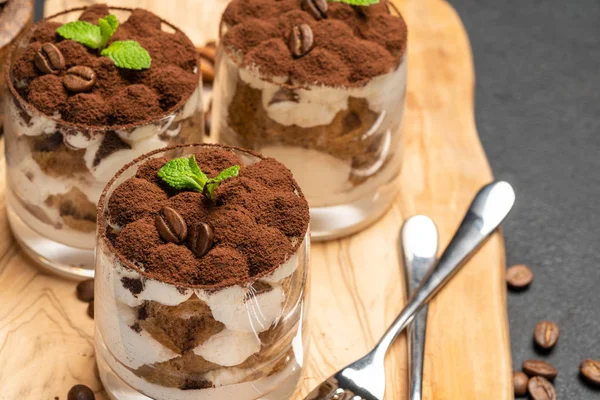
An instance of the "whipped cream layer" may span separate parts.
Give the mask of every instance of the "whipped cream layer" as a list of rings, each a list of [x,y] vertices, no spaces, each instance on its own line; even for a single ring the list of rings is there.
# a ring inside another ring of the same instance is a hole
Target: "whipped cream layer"
[[[17,106],[14,99],[6,102],[7,115],[5,129],[10,140],[6,140],[8,163],[8,177],[11,189],[23,204],[14,207],[25,222],[33,229],[42,235],[72,247],[94,249],[95,231],[85,232],[70,227],[64,223],[58,208],[48,205],[46,201],[50,196],[67,194],[74,188],[82,192],[90,203],[96,204],[105,185],[123,165],[149,151],[165,147],[180,134],[183,122],[201,111],[201,93],[199,87],[180,110],[164,118],[157,123],[138,127],[129,131],[115,131],[123,141],[129,145],[131,149],[121,149],[103,158],[94,166],[95,158],[104,138],[104,134],[99,132],[93,134],[64,127],[58,122],[41,114],[28,115],[27,111]],[[86,168],[86,172],[72,173],[62,176],[50,175],[44,172],[32,157],[30,146],[25,138],[53,134],[60,133],[66,146],[73,151],[84,150],[83,158]]]
[[[283,336],[293,337],[292,342],[302,341],[302,300],[297,298],[290,299],[291,288],[284,286],[292,280],[291,285],[303,285],[306,273],[304,255],[308,245],[306,238],[296,252],[274,271],[258,280],[270,284],[271,290],[259,293],[252,285],[245,287],[238,285],[212,290],[183,288],[144,277],[140,273],[125,266],[107,249],[105,242],[99,245],[96,256],[96,300],[96,313],[97,329],[107,349],[119,365],[111,367],[129,384],[155,398],[169,398],[167,394],[176,391],[180,393],[189,393],[215,389],[182,390],[164,386],[161,396],[157,394],[161,386],[147,382],[131,372],[143,366],[167,361],[181,356],[160,343],[142,329],[131,329],[136,317],[135,308],[141,306],[146,300],[169,306],[176,306],[195,296],[207,304],[214,319],[224,324],[224,329],[208,338],[192,349],[193,353],[224,368],[213,369],[205,376],[216,388],[227,386],[223,393],[233,390],[228,386],[244,381],[255,371],[251,368],[240,368],[236,367],[261,350],[263,344],[259,334],[268,330],[279,321],[300,319],[291,328],[293,332],[282,332]],[[123,281],[140,281],[140,289],[133,292],[124,286]],[[295,352],[302,351],[303,345],[292,345]],[[302,297],[301,290],[291,296]],[[235,399],[254,398],[241,395]],[[179,395],[172,398],[188,398]],[[301,363],[302,355],[296,357]]]

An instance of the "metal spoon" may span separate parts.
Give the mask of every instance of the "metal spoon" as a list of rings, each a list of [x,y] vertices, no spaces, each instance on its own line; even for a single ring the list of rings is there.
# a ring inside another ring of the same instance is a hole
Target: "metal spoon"
[[[434,265],[436,259],[438,246],[438,234],[435,224],[429,217],[422,215],[417,215],[410,218],[404,223],[401,233],[401,241],[404,257],[404,270],[408,296],[411,297],[419,286],[421,282]],[[408,328],[409,384],[409,400],[422,400],[422,385],[427,314],[428,307],[426,304],[417,314]]]
[[[385,389],[385,380],[384,359],[389,347],[412,320],[418,311],[430,301],[437,293],[455,274],[501,223],[514,205],[515,194],[510,184],[499,180],[485,186],[477,193],[456,233],[435,266],[422,282],[392,325],[370,353],[334,374],[309,393],[305,400],[383,400]]]

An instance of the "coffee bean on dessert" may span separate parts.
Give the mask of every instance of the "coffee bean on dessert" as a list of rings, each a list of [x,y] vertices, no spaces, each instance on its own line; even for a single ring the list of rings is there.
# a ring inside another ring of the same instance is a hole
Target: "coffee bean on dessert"
[[[76,289],[77,298],[82,301],[87,302],[91,302],[94,298],[94,279],[90,279],[79,282]]]
[[[93,300],[88,303],[87,312],[88,316],[93,319],[94,319],[94,300]]]
[[[523,362],[522,369],[527,375],[531,377],[540,376],[552,381],[555,379],[559,372],[550,364],[544,361],[538,360],[527,360]]]
[[[289,45],[292,55],[296,58],[302,57],[308,53],[311,49],[313,45],[313,34],[311,29],[309,25],[305,24],[302,24],[293,26],[292,32],[289,39]]]
[[[560,332],[559,328],[557,324],[551,321],[540,321],[536,326],[534,332],[534,340],[537,346],[545,350],[548,350],[555,346],[559,338]]]
[[[91,90],[94,86],[96,82],[96,74],[92,68],[85,66],[74,66],[68,70],[66,75],[63,78],[63,84],[68,91],[75,93],[86,92]]]
[[[580,368],[580,372],[583,378],[589,383],[600,387],[600,361],[590,359],[586,359],[581,363]]]
[[[528,390],[531,400],[556,400],[556,393],[554,387],[547,379],[537,376],[530,379],[528,383]]]
[[[513,372],[513,381],[514,393],[515,397],[519,397],[527,395],[527,386],[529,378],[526,374],[520,371],[515,371],[517,372]]]
[[[511,266],[506,273],[506,279],[509,287],[513,289],[523,289],[529,286],[533,280],[534,277],[532,271],[524,264]]]
[[[155,225],[160,235],[165,241],[175,243],[180,243],[184,241],[188,234],[187,226],[182,216],[175,210],[169,207],[163,207],[155,218]]]
[[[54,44],[50,43],[44,43],[34,56],[34,62],[36,66],[39,70],[45,74],[58,74],[60,70],[65,69],[65,61],[64,57],[62,53]]]
[[[319,20],[327,17],[328,4],[327,0],[302,0],[301,4],[303,9],[307,11],[317,20]]]
[[[79,384],[72,387],[69,391],[67,396],[67,400],[95,400],[95,396],[92,390],[88,387],[81,384]]]
[[[210,225],[201,222],[194,225],[191,232],[190,243],[190,248],[194,254],[198,257],[202,257],[211,249],[213,242],[213,231]]]

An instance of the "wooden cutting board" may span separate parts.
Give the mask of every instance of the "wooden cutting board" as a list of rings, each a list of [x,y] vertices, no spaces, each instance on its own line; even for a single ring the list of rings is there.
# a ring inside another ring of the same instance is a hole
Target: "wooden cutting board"
[[[477,189],[491,180],[492,175],[475,128],[473,95],[474,83],[472,59],[468,39],[459,17],[449,4],[441,0],[395,0],[409,25],[409,78],[405,124],[405,154],[401,193],[391,210],[377,223],[361,233],[345,239],[312,245],[310,330],[312,341],[303,379],[294,400],[299,400],[323,379],[370,349],[406,302],[398,244],[398,235],[403,219],[417,213],[428,214],[439,226],[441,247],[446,245]],[[0,400],[66,398],[67,390],[75,383],[85,383],[97,392],[97,399],[107,399],[94,372],[93,321],[86,316],[86,305],[74,298],[75,283],[43,274],[18,248],[9,231],[4,204],[0,205]],[[425,357],[424,400],[506,400],[513,399],[504,278],[505,262],[502,236],[497,232],[431,304]],[[119,1],[120,5],[135,5],[151,9],[184,28],[194,38],[202,37],[194,32],[199,20],[190,10],[209,0],[178,0],[175,4],[158,0]],[[387,358],[387,400],[406,399],[407,381],[406,339],[402,335]],[[47,0],[46,16],[70,6],[90,3],[86,1]],[[2,159],[0,166],[0,202],[4,203],[5,165]]]

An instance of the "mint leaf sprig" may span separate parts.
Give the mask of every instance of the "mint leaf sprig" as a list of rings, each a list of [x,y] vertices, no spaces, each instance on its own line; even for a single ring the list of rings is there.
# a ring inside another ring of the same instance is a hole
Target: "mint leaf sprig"
[[[197,163],[194,154],[187,158],[185,157],[173,159],[165,164],[158,172],[158,176],[165,182],[172,187],[178,189],[188,189],[197,191],[203,193],[209,200],[214,200],[214,192],[222,182],[238,175],[241,166],[235,165],[222,171],[214,178],[208,178],[206,174],[201,170]]]
[[[110,46],[106,47],[110,39],[116,31],[119,25],[119,21],[115,15],[111,14],[98,20],[98,26],[85,21],[75,21],[67,23],[57,28],[56,32],[61,36],[67,39],[73,40],[84,45],[89,48],[99,50],[101,55],[112,59],[116,66],[120,68],[138,70],[150,68],[151,64],[151,57],[147,50],[142,47],[137,41],[130,40],[113,42]]]

